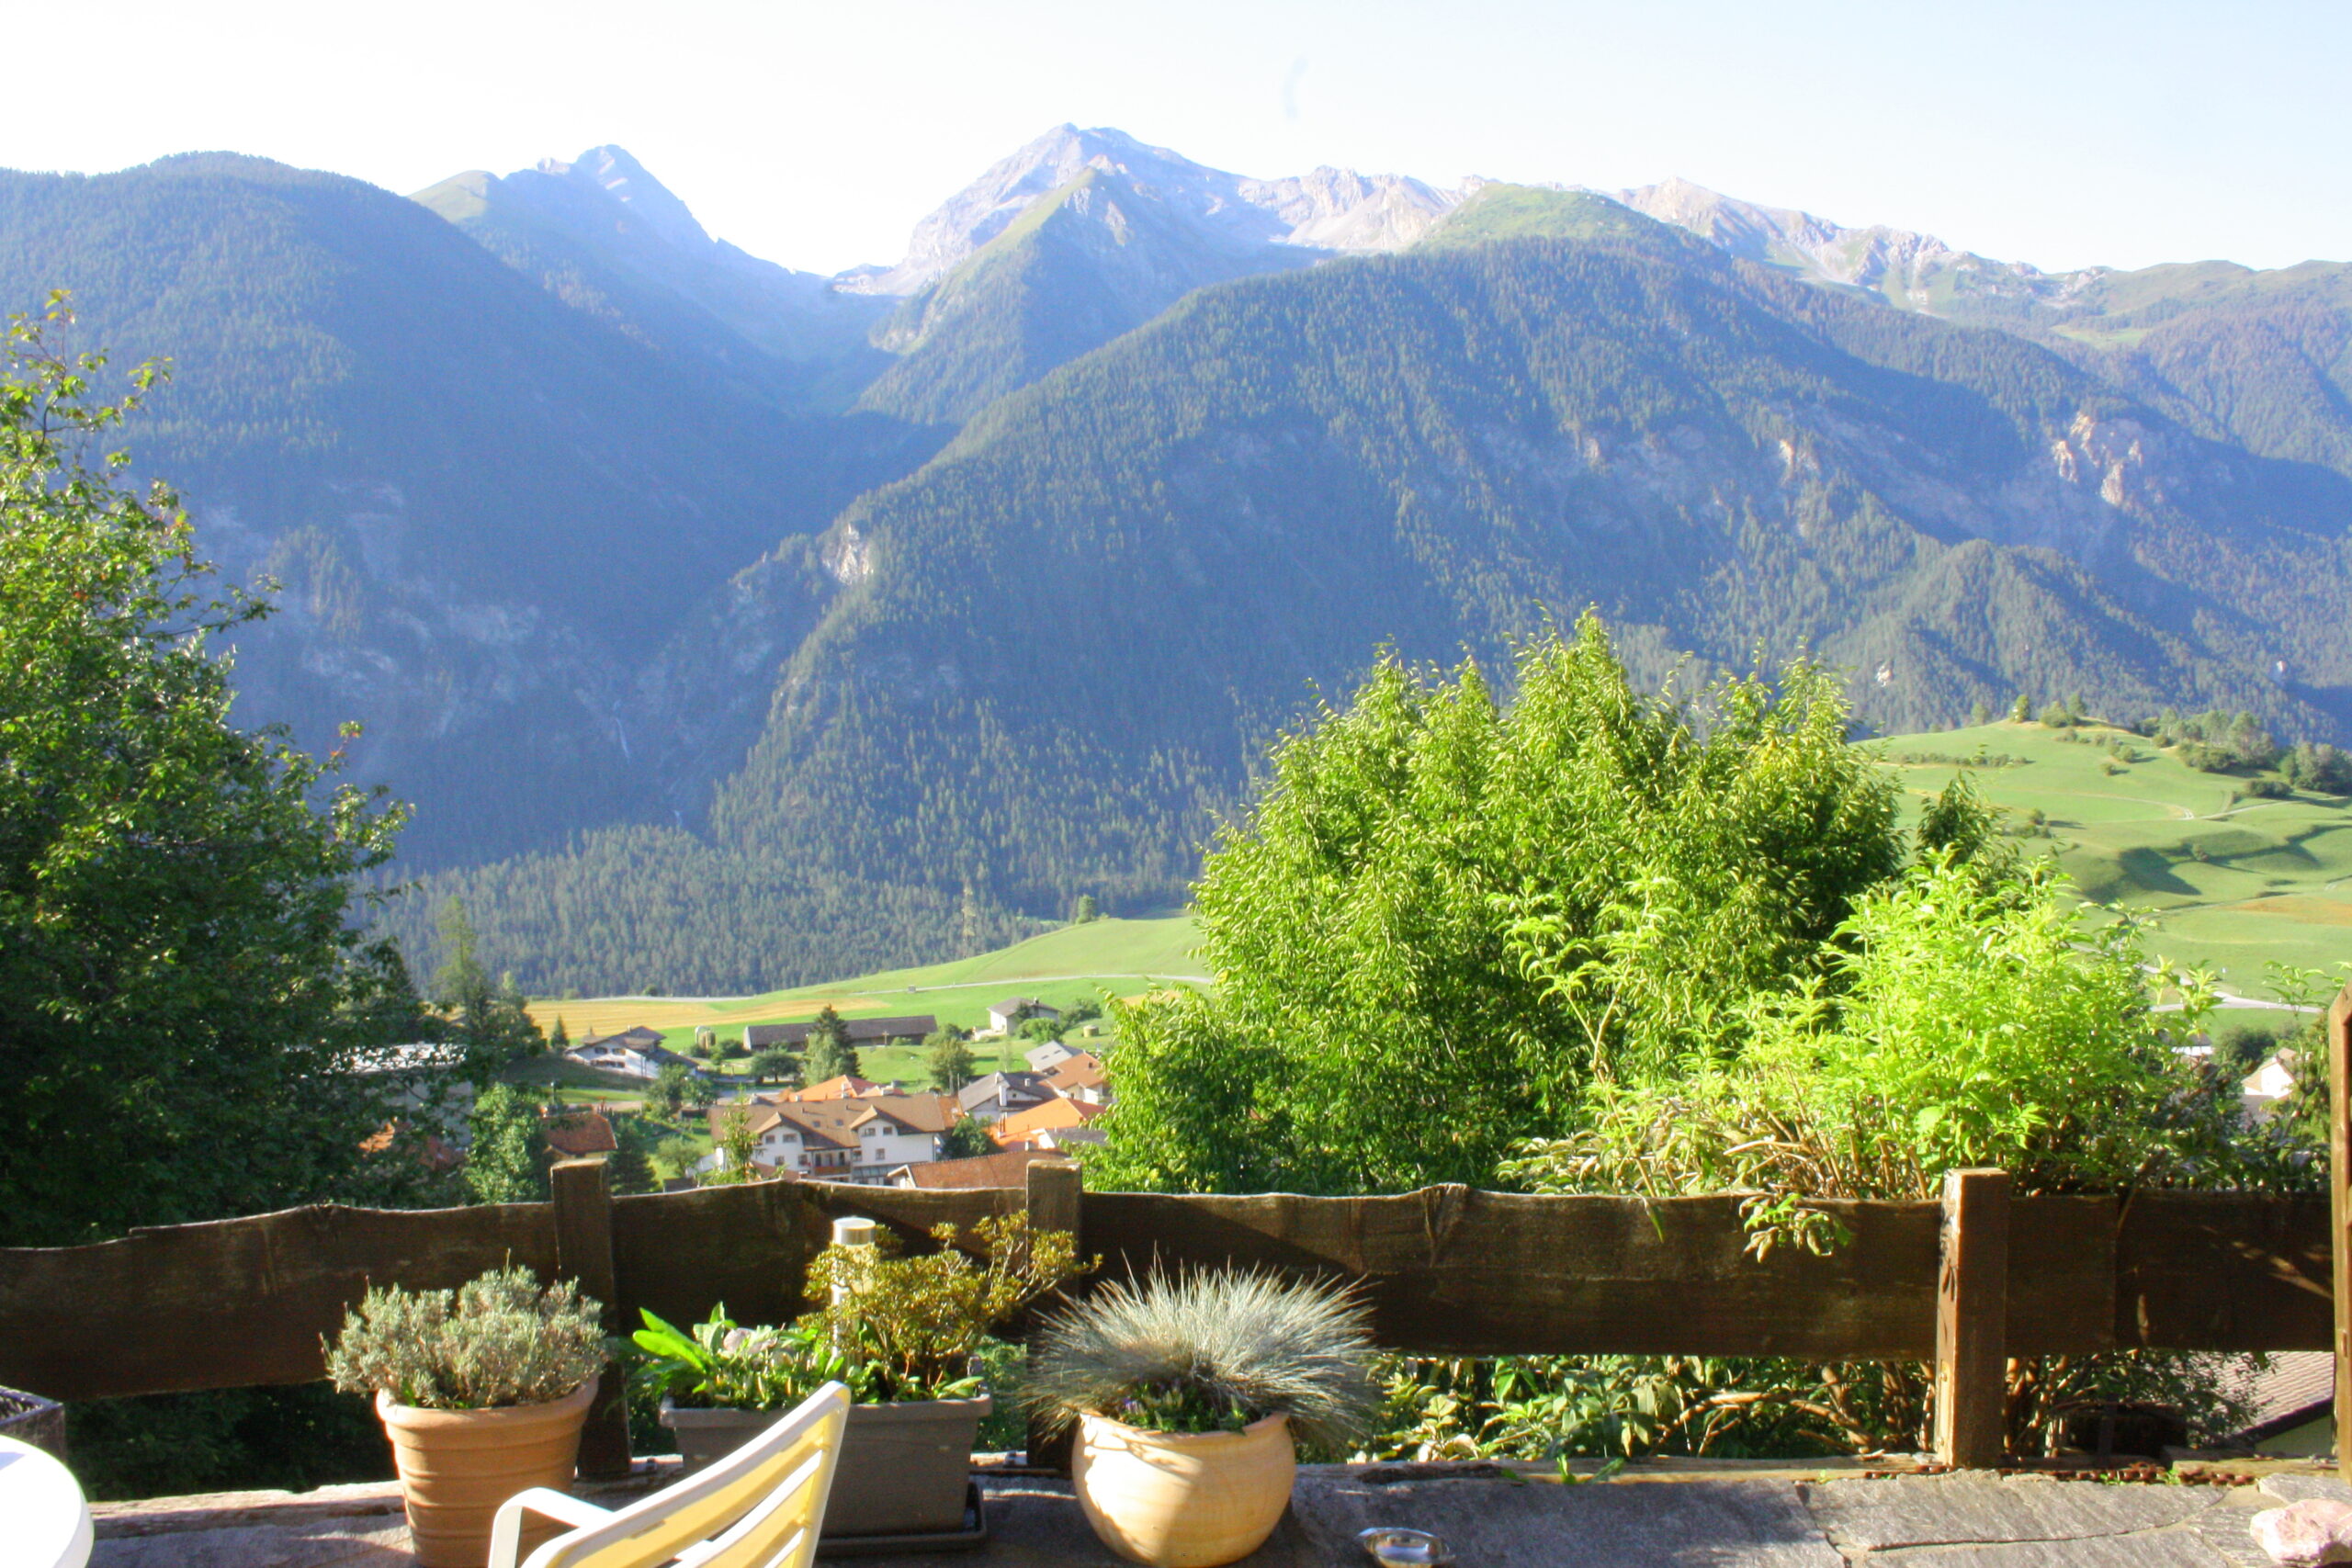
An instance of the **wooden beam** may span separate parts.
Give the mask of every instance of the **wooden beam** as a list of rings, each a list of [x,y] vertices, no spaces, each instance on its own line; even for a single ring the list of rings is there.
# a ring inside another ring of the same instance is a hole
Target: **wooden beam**
[[[2347,1414],[2352,1412],[2352,987],[2347,987],[2334,999],[2326,1021],[2329,1081],[2330,1230],[2335,1370],[2333,1409],[2338,1473],[2352,1475],[2352,1446],[2342,1438]]]
[[[122,1239],[73,1247],[0,1249],[0,1383],[63,1400],[309,1382],[323,1377],[322,1336],[333,1336],[370,1285],[446,1290],[512,1261],[554,1278],[556,1253],[548,1204],[524,1203],[406,1212],[312,1206],[242,1218],[140,1230]]]
[[[1026,1169],[1028,1216],[1032,1234],[1057,1232],[1069,1234],[1083,1258],[1083,1184],[1080,1166],[1067,1160],[1041,1160],[1031,1163]],[[1028,1431],[1026,1458],[1031,1466],[1063,1471],[1069,1469],[1073,1432],[1067,1427],[1057,1429],[1033,1416]]]
[[[1996,1168],[1949,1171],[1944,1179],[1933,1409],[1935,1447],[1939,1460],[1955,1467],[1987,1468],[1999,1463],[2006,1448],[2006,1335],[2008,1291],[2010,1178]]]
[[[605,1163],[599,1159],[575,1159],[557,1163],[550,1171],[559,1275],[575,1281],[582,1293],[600,1303],[604,1328],[608,1335],[627,1335],[628,1328],[620,1316],[613,1241],[612,1209]],[[583,1477],[606,1478],[628,1474],[631,1460],[623,1368],[609,1362],[582,1432],[578,1468]]]

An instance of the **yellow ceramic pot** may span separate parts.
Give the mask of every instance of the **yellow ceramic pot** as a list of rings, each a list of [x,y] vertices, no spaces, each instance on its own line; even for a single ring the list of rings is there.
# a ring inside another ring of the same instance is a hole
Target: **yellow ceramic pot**
[[[1143,1430],[1097,1416],[1083,1415],[1072,1466],[1076,1490],[1088,1520],[1104,1544],[1124,1558],[1157,1568],[1216,1568],[1250,1554],[1272,1532],[1289,1501],[1297,1465],[1285,1415],[1270,1416],[1237,1433],[1172,1434]]]
[[[476,1410],[440,1410],[401,1405],[380,1392],[376,1405],[394,1450],[416,1560],[423,1568],[484,1568],[495,1510],[510,1496],[536,1485],[562,1490],[572,1484],[581,1433],[600,1380],[594,1379],[563,1399],[539,1404]]]

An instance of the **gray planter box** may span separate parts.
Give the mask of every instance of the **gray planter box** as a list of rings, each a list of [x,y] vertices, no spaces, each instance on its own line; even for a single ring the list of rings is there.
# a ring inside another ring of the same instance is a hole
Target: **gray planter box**
[[[0,1435],[42,1449],[62,1461],[66,1459],[66,1430],[64,1407],[57,1403],[20,1391],[0,1387]]]
[[[986,1393],[973,1399],[853,1405],[825,1519],[823,1538],[945,1534],[964,1528],[970,1458],[980,1420],[992,1407]],[[677,1408],[665,1400],[659,1419],[675,1432],[689,1472],[723,1457],[780,1418],[784,1412]]]

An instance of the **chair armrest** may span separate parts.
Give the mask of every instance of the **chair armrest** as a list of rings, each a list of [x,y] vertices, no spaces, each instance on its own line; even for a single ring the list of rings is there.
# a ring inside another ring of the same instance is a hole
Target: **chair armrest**
[[[523,1515],[527,1509],[575,1528],[593,1526],[611,1517],[612,1511],[547,1488],[531,1488],[508,1498],[499,1508],[493,1521],[488,1568],[517,1568]]]

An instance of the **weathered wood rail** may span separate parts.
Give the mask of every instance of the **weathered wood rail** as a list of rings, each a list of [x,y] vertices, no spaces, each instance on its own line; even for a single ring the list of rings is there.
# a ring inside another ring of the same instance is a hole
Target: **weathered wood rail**
[[[314,1207],[235,1220],[139,1231],[119,1241],[61,1249],[0,1249],[0,1382],[65,1399],[307,1381],[322,1375],[322,1339],[370,1283],[446,1288],[508,1259],[582,1281],[619,1332],[643,1309],[691,1322],[722,1301],[740,1321],[773,1321],[797,1313],[807,1266],[839,1215],[865,1214],[922,1246],[933,1226],[1029,1207],[1042,1224],[1070,1230],[1110,1274],[1230,1262],[1363,1281],[1383,1345],[1430,1354],[1656,1353],[1937,1360],[1957,1423],[1945,1438],[1954,1457],[1982,1460],[1986,1404],[1997,1416],[2002,1357],[2142,1347],[2222,1350],[2329,1348],[2335,1345],[2328,1200],[2226,1193],[2144,1192],[2109,1198],[2002,1198],[1832,1204],[1852,1238],[1826,1258],[1781,1247],[1761,1261],[1747,1254],[1736,1198],[1521,1197],[1449,1186],[1379,1197],[1192,1197],[1082,1191],[1076,1166],[1035,1164],[1026,1190],[926,1191],[787,1181],[609,1199],[598,1164],[558,1167],[552,1202],[408,1213]],[[594,1420],[582,1464],[591,1473],[627,1462],[627,1432],[616,1403]]]

